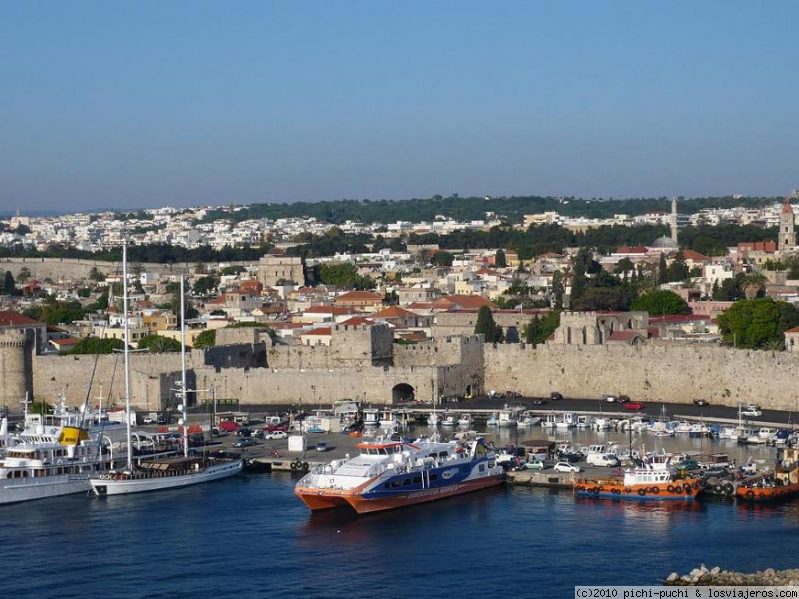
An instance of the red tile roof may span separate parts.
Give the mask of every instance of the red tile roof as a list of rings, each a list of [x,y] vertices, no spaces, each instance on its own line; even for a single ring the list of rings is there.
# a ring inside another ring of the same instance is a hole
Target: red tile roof
[[[448,309],[454,307],[462,309],[478,309],[484,306],[487,306],[492,309],[496,309],[498,306],[486,298],[478,295],[448,295],[437,299],[433,303],[434,308]]]
[[[306,335],[310,335],[327,336],[331,335],[331,327],[319,327],[311,330],[303,334]]]
[[[620,254],[646,254],[648,250],[645,246],[622,246],[617,249],[615,253]]]
[[[373,315],[374,317],[389,318],[418,317],[419,315],[414,312],[405,309],[398,306],[390,306],[386,308],[377,312]]]
[[[695,261],[699,262],[710,261],[709,257],[690,249],[687,249],[682,251],[684,259],[689,260]]]
[[[375,323],[372,319],[356,316],[340,323],[344,325],[352,326],[371,325]]]
[[[0,326],[14,326],[37,325],[41,325],[42,323],[15,311],[0,311]]]

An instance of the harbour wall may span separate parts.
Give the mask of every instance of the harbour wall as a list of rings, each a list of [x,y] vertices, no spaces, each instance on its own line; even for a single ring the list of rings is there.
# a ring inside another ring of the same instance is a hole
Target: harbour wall
[[[715,404],[735,406],[740,402],[755,402],[768,409],[796,410],[799,405],[799,356],[790,352],[749,351],[716,346],[596,345],[592,346],[507,344],[494,346],[489,344],[485,348],[485,389],[514,390],[530,396],[548,396],[551,391],[559,391],[567,397],[592,398],[607,393],[625,394],[636,400],[690,403],[693,399],[701,397]]]

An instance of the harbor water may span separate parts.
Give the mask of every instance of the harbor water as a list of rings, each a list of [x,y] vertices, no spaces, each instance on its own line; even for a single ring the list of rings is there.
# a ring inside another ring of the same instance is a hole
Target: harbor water
[[[294,479],[288,473],[244,475],[218,482],[165,492],[99,499],[78,495],[6,506],[0,511],[3,533],[0,545],[5,590],[13,597],[334,597],[410,597],[421,596],[496,597],[572,597],[574,585],[611,584],[656,584],[672,571],[686,572],[700,563],[738,570],[796,567],[795,541],[799,534],[799,502],[752,506],[710,499],[687,504],[577,499],[571,493],[524,487],[503,487],[423,505],[359,518],[344,512],[312,514],[293,496]],[[667,444],[698,445],[742,459],[734,443],[666,439]],[[623,435],[575,433],[588,441]],[[541,429],[519,434],[523,438],[542,438]],[[761,459],[769,459],[775,450],[757,447]]]

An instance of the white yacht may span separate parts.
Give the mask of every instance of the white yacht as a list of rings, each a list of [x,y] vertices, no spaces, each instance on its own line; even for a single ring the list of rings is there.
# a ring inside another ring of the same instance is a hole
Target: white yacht
[[[0,504],[13,503],[90,491],[89,477],[105,470],[113,464],[114,457],[110,451],[110,440],[96,430],[92,436],[83,426],[80,412],[65,411],[63,403],[56,407],[55,414],[44,416],[26,414],[24,430],[14,438],[5,435],[7,445],[5,457],[0,462]]]
[[[470,414],[466,413],[461,415],[457,422],[459,427],[469,427],[473,424],[473,420]]]
[[[180,281],[181,297],[181,347],[182,375],[180,391],[181,404],[177,409],[183,413],[183,418],[179,421],[183,434],[183,456],[156,458],[141,460],[134,466],[131,452],[129,452],[126,467],[120,471],[114,470],[90,479],[92,490],[99,496],[127,494],[177,488],[216,480],[236,475],[243,470],[243,459],[217,459],[189,456],[188,451],[189,442],[188,435],[187,409],[188,391],[186,376],[184,280],[181,275]],[[128,448],[132,446],[130,423],[129,334],[128,323],[127,256],[127,246],[123,243],[123,307],[125,318],[125,389],[127,432]]]

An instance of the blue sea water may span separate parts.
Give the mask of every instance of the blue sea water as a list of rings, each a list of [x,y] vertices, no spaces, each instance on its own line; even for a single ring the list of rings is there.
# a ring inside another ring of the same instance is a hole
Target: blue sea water
[[[573,498],[572,493],[519,487],[502,487],[415,507],[360,518],[340,513],[311,514],[293,495],[294,480],[288,474],[247,475],[182,490],[100,499],[77,495],[3,507],[0,511],[4,597],[349,597],[572,597],[575,584],[655,584],[674,570],[684,572],[700,563],[744,570],[796,566],[796,540],[799,536],[799,503],[752,507],[717,501],[698,501],[693,504],[660,504]]]

